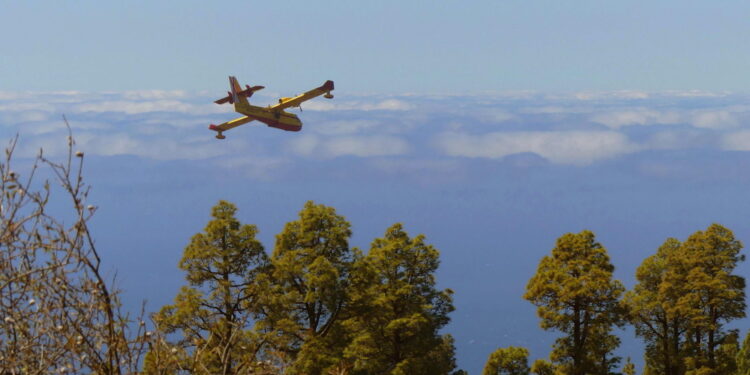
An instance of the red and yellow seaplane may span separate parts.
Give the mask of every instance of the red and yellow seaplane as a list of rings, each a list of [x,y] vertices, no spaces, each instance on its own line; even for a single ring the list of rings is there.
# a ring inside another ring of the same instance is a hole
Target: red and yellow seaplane
[[[264,88],[264,86],[252,86],[246,85],[244,91],[240,86],[235,76],[229,76],[230,90],[227,96],[215,101],[216,104],[233,103],[235,111],[245,116],[218,125],[210,124],[209,129],[217,132],[216,139],[225,139],[223,132],[254,120],[264,123],[268,126],[288,131],[299,131],[302,127],[302,123],[297,115],[283,111],[291,107],[300,107],[301,103],[321,95],[331,100],[333,96],[330,92],[335,89],[333,81],[328,80],[323,85],[292,98],[284,97],[279,99],[277,104],[264,107],[251,105],[248,100],[255,92]]]

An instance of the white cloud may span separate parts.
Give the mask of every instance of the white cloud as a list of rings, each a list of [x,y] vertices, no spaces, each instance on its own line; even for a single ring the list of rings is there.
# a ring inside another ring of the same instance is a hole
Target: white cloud
[[[192,106],[186,103],[174,100],[157,100],[155,101],[143,101],[139,102],[131,101],[107,101],[92,103],[86,103],[77,105],[74,109],[77,112],[122,112],[128,114],[136,114],[152,112],[187,112],[191,110]]]
[[[496,132],[479,135],[472,135],[454,132],[447,132],[439,134],[435,139],[436,146],[447,155],[454,156],[489,158],[495,159],[518,153],[529,152],[535,153],[555,163],[566,164],[585,165],[600,160],[636,151],[638,147],[629,141],[627,137],[621,133],[608,131],[571,131],[567,132],[550,131],[546,132]]]
[[[620,110],[601,113],[592,116],[591,121],[599,123],[611,128],[615,129],[626,126],[637,125],[668,124],[675,124],[681,122],[681,117],[679,113],[675,111],[661,111],[643,108],[636,108],[638,109]]]
[[[731,93],[726,91],[720,92],[712,92],[700,90],[672,90],[663,92],[662,95],[667,96],[687,98],[707,98],[724,97],[730,95]]]
[[[324,121],[308,128],[317,133],[329,135],[340,135],[357,133],[375,128],[380,124],[378,121],[372,120],[351,120],[347,121]]]
[[[602,91],[580,92],[574,93],[570,95],[574,99],[587,101],[592,100],[643,100],[659,98],[716,98],[729,96],[732,93],[727,91],[714,92],[699,90],[671,90],[650,92],[638,90],[617,90],[615,91]],[[567,96],[553,95],[548,95],[547,98],[556,99],[564,98]]]
[[[178,90],[138,90],[136,91],[126,91],[122,93],[122,98],[129,100],[161,100],[168,99],[185,98],[189,95],[186,91]]]
[[[504,100],[528,100],[533,99],[539,96],[539,92],[532,90],[519,90],[515,91],[494,91],[472,92],[443,92],[423,93],[409,92],[399,93],[398,96],[403,97],[436,100],[450,100],[470,98],[473,100],[487,99]]]
[[[94,113],[115,112],[130,114],[137,114],[157,112],[162,112],[181,113],[197,115],[208,114],[229,113],[233,111],[232,106],[220,106],[213,103],[195,104],[177,100],[169,100],[157,99],[155,100],[140,100],[142,101],[123,100],[97,101],[77,104],[72,107],[74,112],[83,113],[90,112]]]
[[[726,110],[720,110],[718,111],[697,111],[692,114],[690,122],[693,126],[700,128],[717,129],[737,126],[739,123],[734,114]]]
[[[410,110],[415,107],[411,104],[400,100],[394,99],[389,99],[380,102],[376,104],[366,104],[362,106],[362,110],[368,111],[373,110],[382,110],[403,111]]]
[[[14,126],[20,123],[33,122],[37,122],[47,120],[49,117],[48,113],[40,111],[23,111],[17,112],[0,112],[0,126]],[[62,120],[60,122],[62,125]]]
[[[726,134],[722,137],[721,142],[721,148],[725,150],[738,151],[750,151],[750,130],[743,130]]]
[[[516,117],[504,110],[500,109],[490,109],[488,110],[480,111],[478,115],[479,119],[484,122],[497,123],[506,122],[515,119]]]
[[[99,155],[108,156],[128,154],[134,154],[143,150],[143,143],[128,135],[124,134],[110,134],[103,136],[97,136],[91,133],[78,133],[74,135],[75,144],[73,150],[79,150],[89,155]],[[68,149],[67,147],[66,138],[58,135],[48,135],[28,140],[24,139],[23,146],[24,154],[29,155],[36,154],[39,149],[43,149],[45,155],[53,157],[59,157],[66,154]]]
[[[288,134],[271,129],[222,143],[214,140],[206,125],[236,117],[230,105],[219,106],[211,102],[213,98],[182,91],[145,90],[139,91],[97,93],[67,92],[0,92],[0,129],[9,134],[19,131],[24,141],[44,142],[51,147],[66,132],[59,114],[67,113],[80,146],[89,154],[108,155],[130,154],[155,159],[201,159],[238,154],[247,155],[244,142],[263,139],[251,148],[261,158],[290,157],[284,152],[322,159],[348,155],[366,157],[409,154],[420,155],[431,139],[447,155],[498,158],[514,153],[531,152],[557,163],[582,164],[629,152],[650,150],[709,148],[744,149],[746,134],[736,132],[724,137],[728,131],[741,130],[750,116],[750,107],[744,97],[702,92],[649,93],[637,91],[568,94],[556,97],[540,94],[523,94],[524,98],[480,95],[350,96],[329,100],[318,99],[304,104],[303,108],[331,112],[299,116],[307,125],[300,134]],[[558,131],[498,133],[503,123],[551,129]],[[610,129],[593,131],[592,121]],[[679,125],[667,128],[663,126],[647,129],[647,125]],[[247,165],[249,169],[262,171],[264,167]],[[712,97],[706,101],[695,97]],[[644,126],[636,130],[629,126]]]
[[[38,122],[24,125],[19,130],[22,135],[27,134],[40,135],[54,133],[67,133],[67,129],[63,121],[59,120],[60,121],[50,121]],[[103,122],[87,121],[74,121],[70,122],[71,129],[74,133],[74,134],[81,130],[106,129],[112,128],[111,125]]]
[[[351,108],[344,108],[343,109],[341,105],[337,105],[329,101],[310,101],[302,104],[301,106],[303,110],[320,111],[332,111],[345,109],[347,110]]]
[[[57,109],[53,105],[46,103],[32,102],[19,101],[15,102],[11,102],[4,104],[0,104],[0,112],[14,112],[37,111],[51,112]]]
[[[25,92],[16,92],[0,91],[0,100],[17,100],[25,98],[31,97],[31,93]]]
[[[593,107],[567,106],[555,105],[542,105],[544,106],[532,107],[526,107],[519,109],[519,113],[538,114],[583,114],[595,112],[595,108]]]
[[[321,139],[315,136],[310,135],[301,137],[289,142],[289,149],[293,152],[300,155],[317,157],[330,158],[349,155],[363,157],[398,155],[407,153],[409,150],[409,146],[407,142],[401,138],[390,136],[345,136]]]
[[[146,142],[138,140],[131,136],[126,134],[110,134],[98,136],[90,134],[82,134],[75,137],[79,148],[90,154],[107,156],[120,155],[136,155],[151,154],[152,150]]]
[[[169,133],[174,134],[178,129],[174,128],[181,128],[181,130],[194,129],[206,130],[210,124],[217,124],[224,121],[217,117],[189,115],[179,115],[169,114],[162,116],[154,116],[145,118],[132,126],[133,129],[142,134],[150,134]],[[257,123],[251,123],[249,124],[257,125]]]
[[[82,132],[74,133],[75,144],[75,150],[80,150],[89,155],[111,156],[120,155],[131,155],[158,160],[201,160],[241,152],[247,149],[247,144],[240,140],[236,140],[230,144],[223,144],[211,138],[193,140],[189,139],[156,138],[152,137],[144,138],[138,138],[125,133],[97,134]],[[67,152],[65,138],[58,135],[47,135],[23,140],[23,155],[28,156],[35,155],[39,149],[43,147],[45,155],[56,157],[63,155]]]
[[[580,100],[590,100],[613,99],[623,99],[627,100],[640,99],[647,99],[650,97],[649,93],[643,91],[631,90],[623,90],[619,91],[599,92],[582,92],[573,94],[573,98]]]
[[[622,110],[607,111],[596,114],[591,117],[591,121],[602,124],[610,128],[616,129],[627,126],[640,125],[663,125],[688,124],[698,128],[717,129],[734,127],[740,124],[735,114],[737,112],[745,112],[737,108],[690,110],[673,109],[665,110],[658,110],[643,108],[638,108]]]
[[[397,99],[387,99],[376,103],[373,103],[369,101],[361,102],[357,101],[341,102],[322,101],[318,100],[303,103],[302,106],[305,110],[322,111],[341,111],[346,110],[373,111],[377,110],[390,111],[407,111],[415,108],[413,104]]]

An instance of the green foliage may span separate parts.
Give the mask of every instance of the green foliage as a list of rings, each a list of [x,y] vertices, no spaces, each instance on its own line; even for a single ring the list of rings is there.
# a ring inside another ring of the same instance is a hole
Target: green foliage
[[[745,336],[745,340],[742,340],[742,345],[737,353],[735,357],[735,362],[737,366],[737,375],[750,375],[750,331]]]
[[[179,332],[182,338],[176,343],[161,341],[154,345],[146,360],[146,373],[163,373],[156,370],[169,362],[168,368],[180,367],[192,373],[234,374],[247,369],[254,364],[263,341],[259,335],[250,329],[253,315],[259,311],[259,301],[263,288],[260,281],[269,261],[261,243],[256,239],[257,229],[254,225],[242,225],[235,217],[236,207],[229,202],[221,201],[212,209],[212,217],[202,233],[194,235],[185,250],[178,267],[185,271],[189,285],[181,288],[172,305],[165,306],[153,317],[160,331],[168,334]]]
[[[553,364],[545,360],[541,359],[537,359],[531,367],[531,373],[538,375],[555,375],[555,368]]]
[[[327,368],[341,366],[342,349],[346,343],[345,331],[341,327],[340,323],[347,306],[350,273],[355,260],[355,252],[349,248],[348,241],[351,235],[350,224],[345,218],[337,214],[334,208],[315,204],[309,200],[300,212],[298,220],[287,223],[281,233],[276,236],[276,245],[271,259],[272,265],[270,274],[271,289],[265,298],[266,314],[260,323],[261,329],[275,336],[273,344],[282,353],[288,353],[288,358],[294,362],[288,373],[320,374]]]
[[[528,364],[528,357],[529,353],[526,348],[511,346],[506,348],[500,348],[490,354],[482,373],[484,375],[528,375],[530,371]]]
[[[387,229],[384,237],[373,241],[369,254],[354,267],[350,292],[351,304],[350,316],[344,323],[351,336],[351,343],[346,347],[345,355],[354,365],[355,372],[363,374],[432,375],[448,374],[455,366],[453,340],[450,336],[440,336],[437,331],[449,322],[448,313],[454,310],[451,297],[453,291],[436,289],[435,274],[439,264],[439,252],[433,246],[425,244],[422,234],[411,239],[399,223]]]
[[[630,357],[627,357],[626,363],[623,368],[623,375],[635,375],[636,373],[635,365],[632,363]]]
[[[689,290],[677,300],[676,309],[689,319],[690,328],[687,333],[687,342],[692,352],[693,369],[706,368],[717,369],[717,349],[727,333],[722,329],[725,323],[745,316],[745,279],[732,273],[739,262],[745,259],[740,253],[742,245],[727,228],[717,224],[713,224],[705,231],[694,232],[683,244],[679,258],[682,268],[687,275],[686,280]]]
[[[738,375],[750,375],[750,332],[748,332],[744,339],[740,348],[735,358],[736,368],[737,366],[736,373]]]
[[[610,327],[604,326],[599,326],[589,332],[590,348],[590,360],[593,367],[591,371],[594,374],[614,374],[619,365],[621,358],[616,356],[610,355],[620,344],[620,339],[616,336],[609,334]]]
[[[740,349],[738,332],[736,330],[732,330],[723,337],[716,353],[716,361],[715,374],[729,375],[733,375],[737,373],[737,364],[736,359]]]
[[[745,316],[744,288],[745,284],[744,278],[733,274],[734,268],[745,258],[739,253],[742,247],[741,243],[735,239],[731,231],[717,224],[713,224],[705,231],[697,231],[682,243],[670,237],[658,250],[656,254],[644,260],[637,272],[638,284],[623,298],[629,310],[629,318],[636,328],[636,333],[646,341],[646,373],[671,375],[694,374],[735,374],[735,357],[738,350],[736,334],[722,329],[727,322]]]
[[[688,293],[687,273],[681,258],[681,244],[677,239],[669,238],[659,248],[656,254],[644,260],[637,270],[636,275],[637,283],[634,288],[626,294],[623,300],[628,309],[629,321],[634,325],[637,335],[643,338],[646,343],[646,367],[650,373],[676,375],[684,372],[684,363],[685,349],[683,345],[683,335],[689,327],[688,319],[678,307],[678,300]]]
[[[609,333],[613,327],[623,324],[623,313],[619,301],[624,289],[620,282],[612,279],[613,266],[610,262],[605,248],[595,240],[593,232],[587,230],[577,234],[569,233],[559,238],[550,256],[545,256],[540,262],[537,272],[528,283],[525,298],[536,306],[542,329],[554,329],[566,334],[556,341],[551,357],[562,372],[574,375],[607,374],[617,360],[609,357],[612,350],[619,344],[619,340]]]

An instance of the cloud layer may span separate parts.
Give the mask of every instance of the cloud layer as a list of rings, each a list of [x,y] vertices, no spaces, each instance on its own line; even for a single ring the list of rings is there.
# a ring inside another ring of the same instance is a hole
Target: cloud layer
[[[44,147],[49,153],[62,152],[66,130],[61,119],[63,112],[69,119],[79,146],[89,154],[105,156],[130,155],[157,160],[185,160],[232,163],[263,172],[299,160],[326,160],[344,157],[379,160],[366,165],[381,169],[388,165],[436,166],[426,161],[439,159],[438,167],[472,159],[503,160],[512,155],[533,153],[555,164],[585,166],[640,152],[659,150],[685,150],[750,151],[750,99],[743,95],[694,91],[650,92],[632,91],[575,93],[558,95],[528,92],[481,95],[448,95],[338,96],[333,100],[316,99],[303,105],[305,111],[298,114],[305,124],[302,132],[294,133],[280,131],[255,122],[226,133],[228,139],[218,142],[206,128],[209,123],[219,123],[236,117],[230,106],[213,105],[214,96],[180,91],[145,90],[116,93],[56,92],[0,92],[0,130],[9,137],[18,132],[29,151]],[[260,95],[255,102],[261,105],[274,99]]]
[[[494,132],[478,135],[472,135],[464,133],[450,132],[442,133],[435,138],[435,142],[438,148],[447,155],[455,156],[489,158],[496,159],[510,155],[529,152],[537,154],[555,163],[582,165],[590,164],[596,161],[614,157],[623,154],[636,151],[638,147],[630,142],[626,136],[620,133],[609,131],[543,131],[541,132]]]

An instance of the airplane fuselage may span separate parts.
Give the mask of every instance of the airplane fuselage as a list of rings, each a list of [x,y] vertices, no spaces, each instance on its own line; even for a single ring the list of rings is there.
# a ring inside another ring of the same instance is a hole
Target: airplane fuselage
[[[270,127],[272,127],[288,131],[301,131],[302,123],[297,115],[283,111],[284,110],[276,111],[270,110],[269,108],[251,105],[241,105],[236,108],[237,112],[243,114],[249,118],[249,120],[256,120],[264,123]]]

